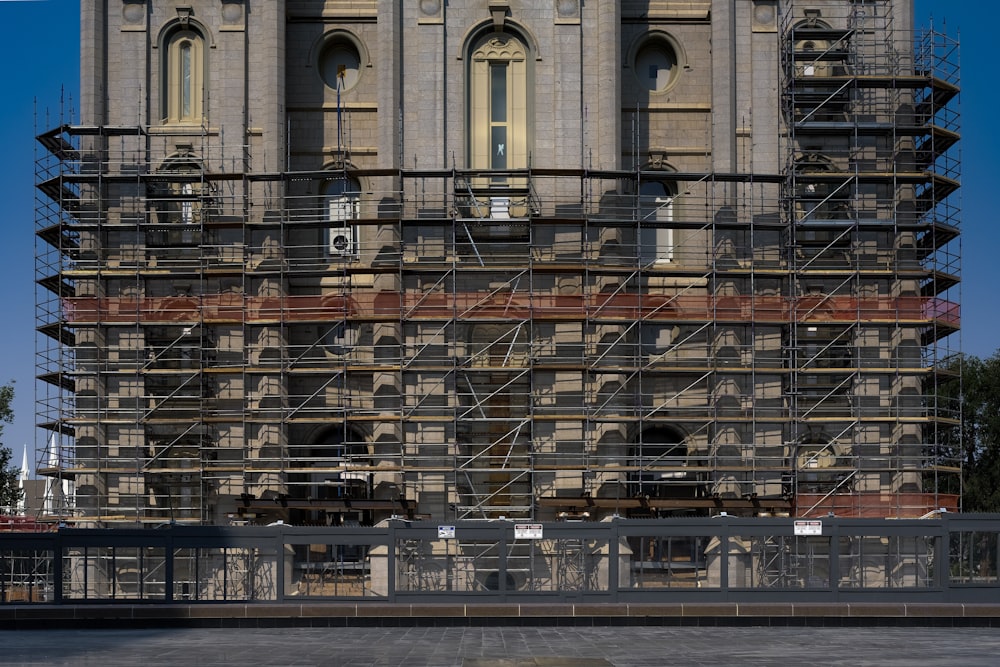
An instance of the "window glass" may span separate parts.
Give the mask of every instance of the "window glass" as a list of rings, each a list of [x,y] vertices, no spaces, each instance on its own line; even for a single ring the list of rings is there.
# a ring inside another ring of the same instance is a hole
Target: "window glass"
[[[634,70],[641,84],[651,92],[661,92],[666,90],[674,81],[677,71],[677,58],[674,51],[667,42],[660,39],[655,39],[648,42],[640,48],[635,57]]]
[[[192,87],[193,83],[192,76],[192,44],[188,41],[183,41],[180,47],[181,69],[181,116],[189,117],[191,114],[193,94]]]
[[[338,40],[328,45],[322,52],[320,58],[320,73],[324,82],[331,88],[343,91],[353,88],[360,78],[361,60],[358,49],[351,43],[345,40]]]
[[[490,68],[491,78],[491,98],[490,102],[491,116],[491,121],[495,123],[503,123],[507,121],[507,73],[508,67],[506,63],[493,63]]]
[[[649,181],[641,184],[639,196],[640,201],[639,242],[638,254],[643,264],[672,262],[674,256],[674,242],[673,231],[668,225],[673,221],[673,196],[668,185],[659,181]]]

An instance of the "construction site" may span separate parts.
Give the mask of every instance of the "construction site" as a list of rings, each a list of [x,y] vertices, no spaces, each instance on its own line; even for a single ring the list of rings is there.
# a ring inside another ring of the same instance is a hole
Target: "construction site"
[[[440,3],[287,2],[137,3],[116,14],[84,5],[85,38],[148,61],[141,95],[115,99],[139,74],[97,69],[85,51],[80,116],[39,134],[37,232],[38,423],[50,435],[39,447],[39,473],[54,479],[42,520],[88,527],[162,524],[372,526],[395,517],[441,523],[501,518],[536,521],[729,516],[913,518],[960,507],[961,452],[942,445],[959,422],[959,406],[938,395],[959,346],[958,43],[940,32],[914,30],[911,2],[873,0],[577,3],[532,10],[526,2]],[[558,56],[611,36],[611,84],[579,61],[565,67]],[[259,71],[244,44],[288,47],[255,91],[232,92]],[[441,54],[440,86],[409,89],[428,42]],[[575,74],[573,114],[530,88]],[[443,81],[457,101],[405,105],[399,99],[447,98]],[[400,86],[385,93],[381,78],[391,72]]]

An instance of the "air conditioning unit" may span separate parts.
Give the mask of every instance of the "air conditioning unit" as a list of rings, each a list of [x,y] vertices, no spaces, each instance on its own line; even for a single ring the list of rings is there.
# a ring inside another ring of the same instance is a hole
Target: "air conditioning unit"
[[[327,218],[332,225],[340,225],[330,227],[328,234],[328,255],[333,256],[352,256],[356,254],[357,232],[357,227],[346,223],[357,218],[358,214],[358,199],[348,196],[332,197],[328,202]]]
[[[329,255],[334,256],[352,256],[356,254],[356,238],[357,232],[354,226],[339,227],[330,228],[328,232],[329,236],[328,251]]]

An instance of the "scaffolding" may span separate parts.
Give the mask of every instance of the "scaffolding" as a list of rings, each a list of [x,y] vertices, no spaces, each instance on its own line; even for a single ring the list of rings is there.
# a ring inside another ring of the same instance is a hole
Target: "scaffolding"
[[[62,125],[39,136],[37,229],[39,424],[51,433],[38,473],[73,484],[47,507],[46,518],[83,524],[271,522],[366,526],[393,516],[444,520],[694,516],[716,513],[915,517],[939,508],[957,509],[961,456],[939,448],[940,432],[958,425],[958,409],[935,389],[948,372],[958,320],[957,178],[956,45],[941,34],[899,34],[883,2],[853,2],[844,17],[804,18],[788,9],[780,22],[783,167],[775,173],[687,173],[650,170],[539,169],[497,170],[376,168],[262,173],[251,169],[251,145],[230,145],[208,130],[185,146],[150,127]],[[592,557],[582,542],[557,549],[569,563]],[[648,184],[670,184],[654,195]]]

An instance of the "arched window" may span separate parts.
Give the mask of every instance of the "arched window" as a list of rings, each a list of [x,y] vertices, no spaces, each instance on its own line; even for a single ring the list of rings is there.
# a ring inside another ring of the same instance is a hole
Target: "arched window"
[[[795,191],[797,220],[801,222],[812,222],[824,220],[846,221],[852,219],[851,204],[852,193],[849,176],[838,177],[840,171],[831,159],[818,153],[809,153],[798,158],[795,163],[796,181]]]
[[[295,499],[307,499],[309,503],[292,512],[289,519],[300,525],[341,525],[345,520],[371,522],[370,512],[350,507],[350,499],[361,500],[371,498],[373,489],[373,474],[367,471],[373,464],[365,437],[352,429],[337,425],[323,432],[313,442],[290,445],[291,468],[287,475],[288,495]]]
[[[526,44],[515,35],[505,32],[489,32],[472,43],[469,55],[468,88],[469,161],[472,168],[503,170],[527,167],[529,150],[529,59]]]
[[[843,484],[848,478],[843,470],[851,463],[841,454],[841,447],[834,438],[825,433],[809,433],[802,439],[795,452],[796,459],[795,466],[798,493],[819,494],[827,494],[835,490],[850,491],[853,486]]]
[[[673,229],[669,226],[673,221],[674,188],[663,181],[647,181],[640,184],[639,197],[639,207],[640,215],[638,239],[639,243],[638,253],[643,265],[654,263],[667,263],[674,260],[674,244]]]
[[[169,123],[190,124],[201,123],[204,116],[205,56],[205,41],[202,35],[192,27],[186,27],[172,31],[163,42],[164,53],[162,78],[161,113],[164,122]]]
[[[816,18],[810,18],[795,25],[792,30],[794,37],[793,43],[795,66],[795,76],[800,77],[826,77],[845,74],[844,57],[846,51],[848,31],[834,29],[828,24]]]
[[[342,357],[350,354],[354,348],[358,335],[358,331],[355,325],[344,322],[338,322],[329,327],[323,335],[322,340],[323,347],[327,354],[334,357]]]
[[[327,253],[333,257],[352,257],[358,254],[357,226],[351,222],[358,218],[360,198],[360,184],[356,180],[345,175],[340,175],[327,181],[323,187],[324,212],[329,226],[327,230]]]
[[[854,94],[845,88],[839,80],[831,80],[831,77],[840,77],[848,73],[849,30],[835,29],[816,18],[809,18],[793,27],[791,32],[793,49],[789,61],[792,65],[792,74],[796,80],[794,86],[794,113],[797,121],[812,121],[829,122],[842,120]]]
[[[158,222],[194,226],[202,222],[204,197],[206,190],[201,166],[191,157],[185,156],[172,159],[160,170],[165,179],[152,182],[151,188],[155,196]]]
[[[660,359],[674,347],[679,336],[680,329],[676,325],[657,322],[644,321],[639,324],[639,337],[642,354],[651,360]]]
[[[655,498],[688,497],[693,494],[692,475],[682,468],[687,468],[689,464],[687,447],[682,433],[672,427],[658,426],[644,430],[630,448],[631,464],[636,472],[629,473],[630,493],[634,496],[646,496]]]
[[[670,44],[662,40],[651,40],[640,48],[636,55],[634,69],[637,77],[642,85],[651,92],[662,92],[667,90],[676,78],[678,71],[677,56]]]

